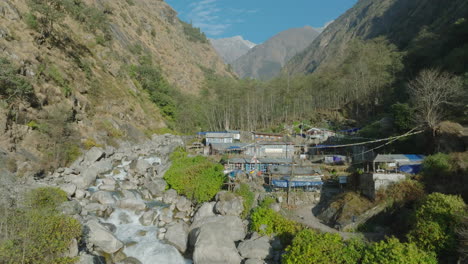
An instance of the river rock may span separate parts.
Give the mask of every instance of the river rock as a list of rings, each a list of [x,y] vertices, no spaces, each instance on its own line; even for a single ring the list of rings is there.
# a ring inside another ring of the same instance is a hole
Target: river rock
[[[88,228],[88,232],[87,237],[88,241],[108,254],[112,254],[116,252],[123,247],[124,244],[120,241],[107,229],[96,220],[91,220],[87,222],[86,227]]]
[[[60,186],[60,190],[61,188],[66,194],[67,192],[67,196],[70,197],[74,195],[77,189],[77,186],[74,184],[64,184]]]
[[[192,204],[190,200],[183,196],[180,196],[176,204],[176,208],[180,211],[182,212],[186,212],[190,211],[191,207]]]
[[[198,222],[202,219],[206,217],[208,217],[215,216],[214,212],[214,208],[215,202],[206,202],[199,208],[195,214],[194,219],[193,217],[193,222]]]
[[[116,263],[118,264],[142,264],[142,262],[135,258],[132,257],[128,257],[123,260],[119,262]]]
[[[126,199],[119,200],[116,204],[119,208],[132,210],[135,211],[143,211],[146,209],[146,205],[143,200],[136,198],[124,198]]]
[[[84,208],[84,210],[88,212],[92,212],[98,215],[103,215],[107,208],[107,206],[97,203],[88,203]]]
[[[75,193],[75,197],[76,199],[80,199],[84,198],[86,194],[84,190],[78,189],[77,189]]]
[[[133,182],[127,180],[120,183],[120,188],[123,190],[134,190],[138,188],[137,184]]]
[[[189,228],[187,224],[182,221],[177,221],[176,223],[171,225],[167,227],[167,231],[165,235],[165,238],[169,244],[170,244],[177,248],[181,253],[185,253],[185,252],[187,248],[188,238],[188,234]]]
[[[171,209],[169,208],[164,208],[160,211],[159,220],[165,223],[169,223],[173,221],[173,213]]]
[[[107,205],[111,205],[115,203],[115,200],[111,193],[106,191],[97,191],[91,196],[91,200],[99,202],[100,204]]]
[[[72,239],[71,243],[70,243],[68,251],[65,254],[66,257],[74,258],[74,257],[78,256],[79,250],[78,245],[78,241],[76,239]]]
[[[177,192],[173,189],[170,189],[165,192],[164,191],[163,199],[164,203],[169,204],[176,203],[178,198]]]
[[[264,264],[266,263],[262,260],[258,259],[248,259],[243,263],[246,264]]]
[[[102,148],[94,147],[93,146],[85,155],[84,160],[87,164],[91,164],[99,160],[103,157],[105,156],[104,150]]]
[[[100,186],[99,185],[99,190],[106,191],[115,191],[116,188],[115,185],[112,185],[104,184]]]
[[[167,186],[166,180],[158,178],[157,179],[151,180],[147,180],[144,185],[149,191],[153,196],[161,196],[165,190]]]
[[[271,209],[276,212],[280,212],[281,210],[281,205],[278,203],[273,203],[269,206],[270,208]]]
[[[154,225],[154,223],[156,219],[157,216],[155,211],[151,210],[149,210],[142,215],[139,220],[141,224],[145,226],[149,226]]]
[[[58,207],[58,209],[59,211],[66,215],[77,215],[81,213],[82,209],[82,207],[79,202],[75,201],[67,201],[63,203]]]
[[[216,213],[223,215],[239,216],[243,211],[243,201],[241,197],[237,196],[231,192],[221,191],[216,196],[217,204],[216,202],[215,209],[214,207]]]
[[[269,238],[265,236],[262,237],[249,239],[242,242],[238,245],[238,249],[242,257],[245,258],[254,259],[258,259],[262,260],[267,258],[270,254],[271,250],[271,246],[269,242]]]
[[[242,260],[236,248],[234,241],[224,234],[225,227],[217,224],[212,224],[208,225],[205,225],[196,230],[196,241],[193,256],[194,264],[217,264],[221,263],[226,264],[240,264]]]
[[[80,255],[78,262],[75,264],[92,264],[96,263],[95,261],[96,257],[93,256],[88,254],[84,254]]]
[[[136,173],[140,175],[144,175],[152,166],[147,160],[143,159],[138,159],[135,163],[135,167],[134,169]]]
[[[243,240],[246,234],[245,229],[243,222],[239,217],[235,216],[213,216],[211,217],[205,217],[198,221],[191,223],[190,230],[189,241],[191,245],[195,245],[197,238],[197,229],[200,229],[201,227],[208,226],[212,229],[213,232],[219,232],[222,236],[231,241],[238,241]]]
[[[90,167],[86,169],[80,174],[75,176],[70,177],[73,179],[71,179],[72,183],[76,185],[78,187],[76,188],[85,189],[87,188],[95,182],[98,174],[96,168]]]

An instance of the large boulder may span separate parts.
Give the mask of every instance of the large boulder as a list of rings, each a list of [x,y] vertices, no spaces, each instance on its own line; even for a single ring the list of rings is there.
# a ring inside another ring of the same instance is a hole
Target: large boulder
[[[208,226],[212,228],[213,232],[220,232],[223,237],[231,241],[238,241],[243,240],[246,234],[244,225],[242,219],[236,216],[213,216],[203,218],[198,221],[192,223],[190,227],[190,244],[195,245],[197,238],[197,230],[205,226]]]
[[[224,232],[226,229],[222,225],[216,224],[211,224],[209,225],[205,225],[197,229],[196,234],[196,241],[193,256],[194,264],[217,264],[221,263],[226,264],[240,264],[242,260],[236,248],[234,241],[229,236],[225,236]]]
[[[116,205],[120,208],[125,209],[127,209],[135,211],[143,211],[146,209],[146,205],[143,200],[137,198],[133,198],[129,197],[130,198],[127,198],[117,201]]]
[[[71,176],[72,178],[72,183],[76,185],[78,188],[82,189],[86,189],[90,186],[95,183],[98,173],[96,169],[97,168],[89,167],[84,170],[80,175],[76,175]]]
[[[60,186],[60,190],[61,189],[66,193],[68,197],[70,197],[74,195],[77,189],[77,186],[74,184],[64,184]]]
[[[181,221],[177,221],[177,222],[167,227],[167,231],[165,235],[165,238],[169,244],[170,244],[177,248],[181,253],[185,253],[186,249],[187,249],[189,228],[187,224],[185,222]]]
[[[267,259],[271,252],[271,246],[269,242],[269,238],[265,236],[261,237],[254,237],[248,240],[242,242],[238,245],[238,249],[240,253],[243,258],[254,259],[258,259],[260,260]]]
[[[167,184],[165,180],[161,178],[155,178],[157,179],[150,180],[146,180],[144,186],[148,189],[152,196],[156,197],[157,196],[161,196],[164,192],[167,186]]]
[[[190,200],[183,196],[181,196],[176,203],[176,207],[179,211],[183,212],[187,212],[190,211],[191,207],[192,204]]]
[[[99,202],[100,204],[107,205],[111,205],[115,203],[115,200],[111,193],[106,191],[97,191],[91,196],[91,200]]]
[[[215,216],[214,211],[215,202],[206,202],[199,208],[195,214],[194,219],[193,217],[193,222],[198,222],[204,218],[209,217]]]
[[[178,199],[177,191],[173,190],[175,189],[170,189],[165,192],[164,193],[163,198],[163,202],[167,204],[169,204],[176,203]]]
[[[134,164],[134,169],[137,174],[141,175],[145,175],[145,173],[149,171],[149,170],[152,166],[152,165],[148,160],[144,159],[138,159]]]
[[[75,201],[65,201],[67,202],[63,202],[58,208],[59,211],[66,215],[77,215],[81,213],[82,209],[82,207],[79,202]]]
[[[262,260],[258,259],[248,259],[243,263],[246,264],[264,264],[266,263]]]
[[[217,204],[216,202],[215,209],[214,207],[216,213],[223,215],[239,216],[243,211],[244,209],[243,205],[243,201],[241,197],[237,196],[231,192],[221,191],[216,196]]]
[[[145,226],[149,226],[154,225],[154,224],[157,219],[157,215],[155,211],[154,210],[150,210],[146,212],[139,218],[140,223]]]
[[[93,146],[85,155],[84,160],[87,164],[91,164],[99,160],[106,155],[103,149],[102,148],[94,147]]]
[[[115,253],[122,248],[124,244],[120,241],[106,228],[102,225],[96,220],[91,220],[86,223],[87,233],[87,239],[89,243],[91,243],[106,253],[111,254]]]

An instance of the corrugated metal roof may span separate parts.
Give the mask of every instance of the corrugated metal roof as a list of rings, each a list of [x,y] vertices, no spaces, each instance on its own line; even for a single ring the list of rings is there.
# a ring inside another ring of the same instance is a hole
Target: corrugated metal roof
[[[405,163],[418,162],[422,162],[425,157],[424,155],[408,154],[378,154],[376,158],[375,157],[374,162],[383,163],[388,163],[392,162]]]
[[[206,133],[206,137],[209,138],[230,138],[234,136],[230,133]]]
[[[239,150],[243,148],[249,144],[243,143],[211,143],[212,148],[216,150]]]

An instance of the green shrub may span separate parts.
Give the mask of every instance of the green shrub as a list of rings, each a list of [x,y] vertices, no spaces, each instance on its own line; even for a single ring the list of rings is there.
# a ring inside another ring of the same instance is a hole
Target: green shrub
[[[176,101],[175,99],[179,94],[167,81],[164,77],[159,67],[152,65],[149,61],[145,61],[143,65],[139,66],[134,66],[136,65],[130,67],[130,76],[136,79],[144,90],[148,92],[151,101],[156,104],[166,118],[173,121],[176,117]],[[139,49],[135,49],[134,52],[143,52]]]
[[[67,264],[75,263],[77,259],[63,256],[70,246],[72,239],[79,239],[81,232],[81,226],[78,220],[71,217],[65,216],[49,210],[43,210],[36,208],[23,211],[18,210],[10,214],[7,219],[9,238],[0,242],[0,263],[5,263],[12,264],[16,263],[35,264]]]
[[[391,264],[395,263],[416,264],[438,264],[435,254],[426,252],[418,248],[415,244],[411,243],[401,243],[398,239],[394,238],[390,238],[386,241],[382,241],[373,243],[365,250],[363,255],[362,264],[386,263]]]
[[[254,203],[255,195],[250,189],[249,185],[241,182],[240,187],[235,193],[243,198],[243,202],[244,210],[241,215],[242,218],[246,218],[250,212]]]
[[[76,144],[70,143],[65,143],[63,147],[64,147],[64,163],[65,165],[69,165],[79,158],[82,154],[80,147]]]
[[[289,244],[294,236],[301,228],[299,224],[293,221],[287,219],[279,213],[271,209],[267,206],[261,205],[253,210],[250,217],[251,221],[250,226],[251,230],[259,233],[265,235],[270,235],[275,234],[281,239],[284,244]]]
[[[414,124],[413,119],[413,110],[408,104],[396,103],[391,106],[391,111],[394,122],[394,125],[397,130],[401,132],[406,131],[412,128]]]
[[[350,264],[358,263],[361,257],[361,253],[364,248],[364,243],[356,240],[344,241],[339,234],[325,233],[319,233],[309,229],[305,229],[298,233],[293,240],[291,245],[287,247],[286,252],[283,256],[282,263],[289,264],[303,263],[326,264],[330,263],[339,264],[349,263]],[[377,263],[384,263],[382,262],[374,262]]]
[[[452,255],[455,252],[457,244],[455,230],[457,226],[461,221],[461,217],[466,214],[466,205],[461,197],[452,195],[447,195],[439,193],[432,193],[425,198],[418,206],[415,212],[415,222],[413,227],[407,236],[409,241],[415,244],[422,249],[435,252],[440,256]]]
[[[205,157],[198,156],[194,157],[188,157],[184,152],[180,150],[171,155],[172,164],[170,168],[163,177],[171,188],[175,189],[180,195],[184,195],[190,199],[199,203],[205,202],[211,200],[221,188],[225,180],[225,177],[223,171],[224,169],[222,165],[211,162]]]
[[[103,145],[101,144],[96,143],[96,141],[92,138],[87,138],[83,143],[84,148],[87,150],[88,150],[94,147],[103,147]]]
[[[19,101],[26,101],[30,103],[34,103],[37,99],[34,93],[34,90],[31,84],[22,76],[18,74],[18,70],[14,67],[8,59],[0,57],[0,100],[4,100],[10,105],[17,103]]]
[[[62,190],[58,188],[52,187],[43,187],[34,189],[29,192],[27,196],[27,203],[31,208],[42,209],[54,209],[63,202],[67,201],[67,194]]]
[[[429,156],[425,158],[422,164],[422,173],[425,178],[430,181],[435,180],[439,181],[448,176],[451,172],[451,163],[450,156],[446,154],[441,153],[437,153],[437,154]]]
[[[29,28],[34,30],[38,30],[39,26],[37,19],[37,17],[30,13],[27,13],[24,18],[25,22]]]

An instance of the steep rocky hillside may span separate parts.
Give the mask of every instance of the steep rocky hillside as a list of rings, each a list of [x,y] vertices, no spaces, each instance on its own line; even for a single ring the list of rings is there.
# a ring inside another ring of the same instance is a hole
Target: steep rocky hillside
[[[217,52],[223,59],[225,63],[229,64],[233,62],[240,57],[247,53],[251,49],[257,45],[247,40],[244,40],[242,36],[235,36],[235,37],[219,39],[210,39],[210,41]]]
[[[165,127],[170,111],[157,109],[171,101],[169,94],[194,94],[198,92],[208,71],[225,76],[232,76],[205,37],[199,30],[179,20],[175,11],[163,1],[141,0],[65,0],[61,1],[45,0],[2,0],[0,4],[0,48],[2,52],[0,60],[0,159],[1,174],[11,173],[40,175],[42,170],[71,163],[84,149],[97,145],[115,145],[124,140],[141,140],[154,131]]]
[[[365,40],[383,36],[403,50],[409,49],[420,50],[425,46],[423,57],[430,57],[432,53],[436,53],[441,49],[446,49],[445,53],[451,51],[450,45],[442,44],[442,40],[448,42],[451,34],[447,27],[456,23],[462,23],[459,19],[468,15],[468,2],[463,0],[446,1],[440,0],[417,0],[413,1],[399,0],[359,0],[357,4],[327,27],[319,37],[306,49],[291,60],[288,67],[296,73],[306,73],[313,72],[322,65],[326,64],[338,56],[341,56],[351,39],[360,38]],[[430,40],[440,41],[434,46],[435,42]]]
[[[319,32],[311,27],[307,26],[306,27],[290,29],[282,32],[276,35],[262,44],[255,47],[234,62],[232,64],[234,71],[242,78],[246,78],[248,77],[256,79],[267,80],[272,78],[278,74],[283,66],[295,55],[307,47],[319,34]]]

